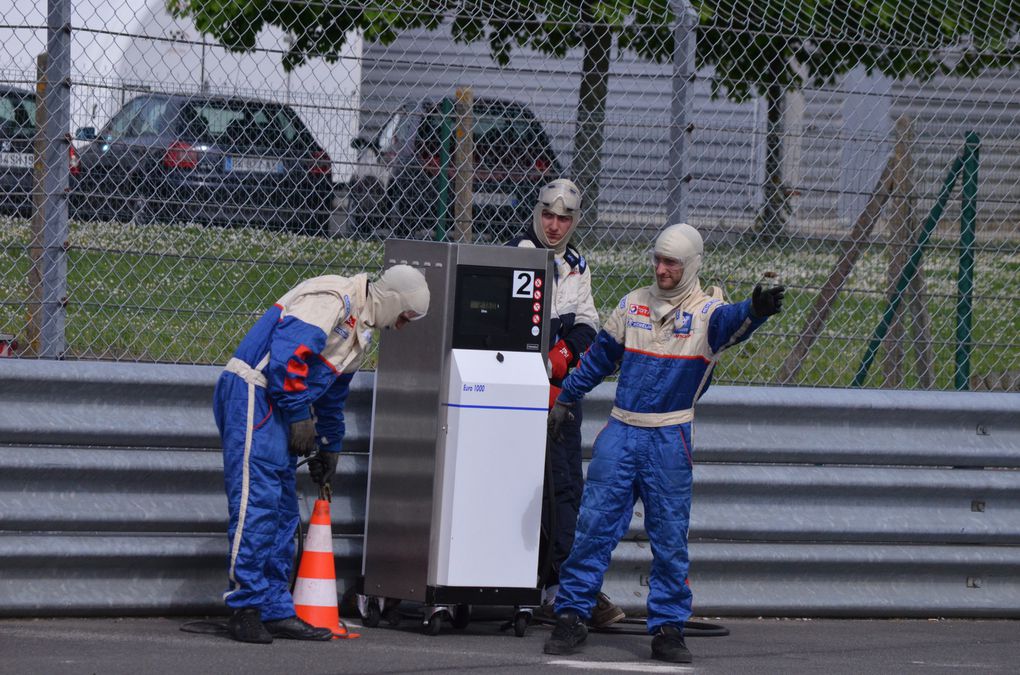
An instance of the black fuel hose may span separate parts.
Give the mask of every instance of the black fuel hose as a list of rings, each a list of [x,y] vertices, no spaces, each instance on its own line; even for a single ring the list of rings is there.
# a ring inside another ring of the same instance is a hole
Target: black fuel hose
[[[548,512],[548,527],[545,532],[546,542],[546,550],[539,576],[539,586],[543,590],[552,571],[554,555],[555,536],[557,524],[555,497],[555,481],[553,473],[551,446],[553,440],[547,437],[545,456],[545,481]]]
[[[295,557],[292,566],[292,571],[289,589],[293,595],[297,578],[297,569],[303,554],[303,531],[301,518],[299,517],[295,533],[296,539]],[[312,457],[310,456],[299,461],[296,465],[296,469],[309,462]]]
[[[226,621],[210,620],[198,620],[185,623],[179,627],[181,631],[190,633],[226,635],[228,631]],[[297,541],[295,558],[292,567],[292,572],[289,590],[293,593],[297,577],[296,573],[303,551],[303,531],[301,519],[299,518],[296,530]],[[307,457],[296,464],[296,469],[310,461],[311,457]]]
[[[546,496],[549,507],[548,527],[545,532],[546,538],[546,550],[539,576],[539,583],[543,588],[553,567],[554,549],[554,537],[557,525],[557,518],[555,504],[555,481],[552,464],[551,439],[547,438],[545,464],[545,478]],[[617,623],[605,628],[593,628],[593,632],[623,635],[647,635],[646,620],[628,617]],[[684,625],[684,633],[686,637],[724,637],[730,634],[730,630],[721,625],[700,621],[687,621]],[[226,621],[201,620],[184,623],[179,629],[185,632],[205,634],[227,634]],[[297,543],[290,588],[292,593],[296,582],[296,571],[303,552],[303,530],[300,518],[296,530]],[[306,464],[312,457],[308,457],[298,462],[296,468]],[[542,620],[537,620],[541,623],[553,623]]]

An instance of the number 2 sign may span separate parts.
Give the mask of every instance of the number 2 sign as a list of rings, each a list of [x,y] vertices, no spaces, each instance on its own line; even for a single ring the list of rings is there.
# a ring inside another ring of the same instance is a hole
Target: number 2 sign
[[[530,270],[514,270],[512,283],[513,291],[512,297],[517,298],[532,298],[535,286],[535,272]]]

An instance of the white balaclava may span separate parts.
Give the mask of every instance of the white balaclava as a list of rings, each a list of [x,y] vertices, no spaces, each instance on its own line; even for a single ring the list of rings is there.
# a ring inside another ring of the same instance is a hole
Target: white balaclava
[[[429,308],[430,295],[426,280],[421,271],[406,264],[398,264],[386,269],[377,281],[369,283],[368,288],[370,321],[366,317],[366,324],[374,328],[393,328],[402,312],[409,311],[416,313],[416,319],[425,316]]]
[[[653,251],[653,267],[655,255],[680,261],[683,265],[684,271],[680,281],[675,288],[667,290],[660,289],[655,281],[651,286],[651,294],[656,300],[651,309],[652,319],[660,320],[680,304],[691,294],[700,290],[698,272],[702,261],[704,247],[702,237],[695,228],[685,223],[669,225],[657,237]]]
[[[572,234],[579,225],[581,200],[580,191],[574,183],[567,179],[560,178],[553,181],[543,187],[539,193],[534,209],[533,218],[533,230],[536,237],[545,247],[553,250],[557,256],[563,256]],[[555,246],[549,242],[541,221],[542,211],[549,211],[560,216],[572,216],[571,226]]]

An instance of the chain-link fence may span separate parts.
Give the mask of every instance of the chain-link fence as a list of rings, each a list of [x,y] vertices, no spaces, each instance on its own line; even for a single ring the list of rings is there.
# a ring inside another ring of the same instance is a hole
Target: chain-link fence
[[[0,347],[11,355],[222,364],[256,316],[299,280],[317,274],[379,270],[383,239],[393,236],[500,244],[530,227],[536,189],[556,176],[572,177],[585,195],[576,243],[591,265],[597,305],[604,317],[626,291],[652,282],[647,249],[664,224],[685,220],[699,228],[708,242],[702,280],[741,300],[767,271],[788,287],[785,309],[717,369],[719,382],[935,388],[1020,389],[1020,304],[1013,291],[1020,278],[1020,76],[1016,71],[1020,9],[989,0],[836,3],[807,0],[702,2],[673,0],[547,1],[274,0],[265,3],[195,0],[49,0],[47,7],[4,0],[0,62],[0,210],[4,212]]]

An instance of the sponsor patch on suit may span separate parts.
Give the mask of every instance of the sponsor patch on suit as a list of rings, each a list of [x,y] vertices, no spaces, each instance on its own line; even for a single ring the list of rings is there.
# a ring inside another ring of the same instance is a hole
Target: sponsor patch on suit
[[[717,304],[722,304],[722,301],[715,299],[708,301],[701,309],[701,314],[707,314],[712,307]]]
[[[692,330],[693,314],[677,310],[674,314],[674,320],[673,335],[677,338],[686,338],[690,337]]]
[[[350,315],[343,323],[338,325],[334,328],[334,332],[341,336],[345,340],[349,337],[356,324],[356,317]]]

